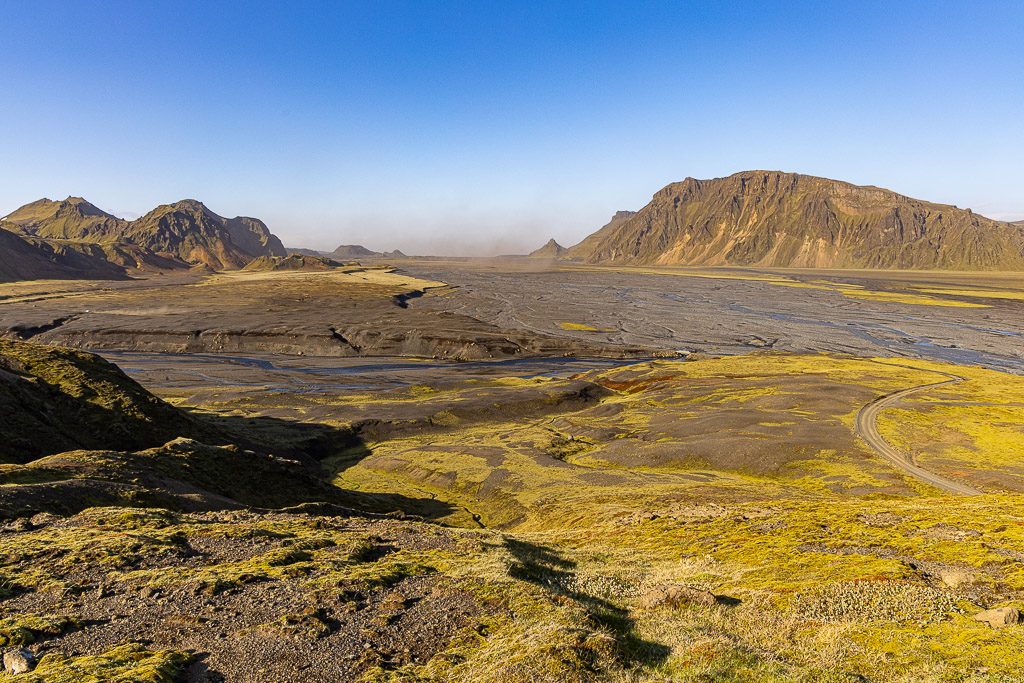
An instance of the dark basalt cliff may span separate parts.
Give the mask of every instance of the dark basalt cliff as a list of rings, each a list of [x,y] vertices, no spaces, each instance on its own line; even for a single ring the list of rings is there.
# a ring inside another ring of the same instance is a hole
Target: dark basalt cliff
[[[786,267],[987,270],[1024,270],[1024,228],[996,221],[956,207],[917,200],[883,189],[810,176],[770,171],[749,171],[714,180],[689,179],[663,187],[643,209],[615,225],[610,224],[568,251],[570,256],[594,263]]]

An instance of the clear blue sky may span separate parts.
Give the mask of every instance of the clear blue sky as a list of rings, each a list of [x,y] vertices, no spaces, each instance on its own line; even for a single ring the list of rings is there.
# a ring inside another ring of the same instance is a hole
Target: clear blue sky
[[[1024,2],[742,2],[430,2],[426,0],[335,2],[185,2],[0,0],[2,19],[0,135],[0,215],[36,198],[81,195],[110,212],[133,215],[184,197],[201,199],[218,214],[260,216],[291,246],[331,248],[342,242],[417,253],[522,252],[553,236],[569,245],[602,225],[617,209],[639,209],[662,185],[688,177],[715,177],[753,168],[793,171],[888,187],[911,196],[959,205],[998,218],[1024,219]]]

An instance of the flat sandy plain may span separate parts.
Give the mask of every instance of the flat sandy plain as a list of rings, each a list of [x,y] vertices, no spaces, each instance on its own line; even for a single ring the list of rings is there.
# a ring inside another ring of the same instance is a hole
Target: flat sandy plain
[[[12,338],[100,351],[158,396],[207,419],[246,431],[248,438],[316,454],[330,480],[342,488],[428,501],[435,520],[530,547],[530,580],[564,604],[602,605],[617,616],[602,626],[620,643],[612,680],[888,680],[1017,680],[1024,627],[996,630],[969,618],[983,608],[1024,602],[1024,348],[1024,278],[1019,274],[774,271],[735,269],[614,269],[526,260],[422,260],[320,273],[235,273],[155,278],[127,283],[27,283],[0,285],[0,331]],[[664,584],[686,584],[721,596],[716,607],[645,610],[640,596]],[[519,638],[570,639],[562,630],[540,636],[524,621]],[[489,680],[480,665],[463,680]]]

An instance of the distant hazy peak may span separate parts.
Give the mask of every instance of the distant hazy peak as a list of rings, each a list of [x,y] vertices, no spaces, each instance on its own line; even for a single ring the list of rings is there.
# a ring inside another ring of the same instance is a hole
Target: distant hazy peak
[[[561,245],[552,237],[546,244],[528,255],[531,258],[559,258],[567,252],[567,249]]]
[[[376,256],[380,256],[381,253],[370,250],[361,245],[343,244],[334,249],[329,255],[338,258],[354,258]]]

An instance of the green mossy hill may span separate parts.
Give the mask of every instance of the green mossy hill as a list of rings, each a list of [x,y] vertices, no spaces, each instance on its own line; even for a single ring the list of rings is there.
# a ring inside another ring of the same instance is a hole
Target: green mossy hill
[[[56,619],[45,605],[59,601],[71,626],[42,630],[31,648],[43,655],[35,672],[3,680],[56,681],[250,680],[269,681],[422,681],[519,683],[651,680],[641,668],[638,678],[625,678],[631,670],[664,657],[664,647],[637,636],[626,607],[595,595],[590,587],[576,584],[573,560],[563,559],[556,550],[484,530],[456,530],[411,520],[289,511],[265,513],[242,511],[185,514],[153,509],[92,508],[67,519],[41,515],[24,530],[1,532],[5,545],[0,567],[13,624],[53,623]],[[152,644],[146,650],[125,638]],[[192,664],[182,653],[188,650],[196,657]],[[22,607],[47,610],[30,615]]]
[[[258,257],[245,266],[242,270],[253,271],[267,271],[330,270],[342,264],[325,257],[293,253],[285,257],[267,256]]]
[[[116,217],[101,210],[84,199],[76,197],[69,197],[62,201],[54,201],[47,199],[41,199],[21,207],[7,216],[5,220],[18,224],[29,234],[44,238],[82,240],[94,241],[100,239],[114,240],[125,231],[128,221]]]
[[[5,417],[0,423],[0,462],[22,463],[50,454],[79,448],[133,450],[160,445],[177,437],[220,438],[215,430],[152,395],[114,365],[94,354],[0,339],[0,413]]]
[[[257,256],[285,256],[286,252],[279,239],[258,219],[246,217],[224,218],[212,212],[199,201],[187,200],[160,206],[135,221],[127,221],[108,214],[81,198],[70,197],[60,202],[43,199],[21,207],[4,219],[16,225],[27,235],[52,240],[72,240],[96,243],[124,242],[149,251],[166,259],[176,259],[193,264],[204,263],[215,269],[240,268]]]
[[[596,263],[684,265],[723,265],[773,267],[935,269],[970,270],[1024,270],[1024,229],[950,206],[913,199],[888,190],[805,175],[772,171],[750,171],[710,180],[688,179],[663,187],[641,211],[611,229],[606,228],[569,250],[568,256]]]

